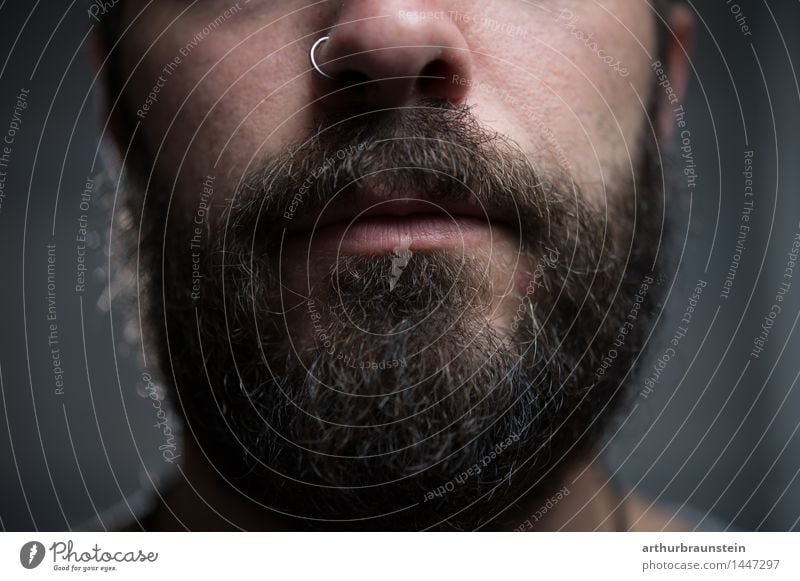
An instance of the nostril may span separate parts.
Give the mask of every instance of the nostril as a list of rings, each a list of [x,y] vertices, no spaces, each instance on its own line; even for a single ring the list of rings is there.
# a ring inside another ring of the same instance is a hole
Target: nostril
[[[452,74],[452,66],[443,59],[436,59],[427,64],[421,71],[417,82],[420,90],[423,94],[428,95],[432,94],[448,80],[448,75]]]
[[[367,74],[355,69],[349,69],[336,74],[336,80],[341,83],[347,86],[362,86],[371,80]]]

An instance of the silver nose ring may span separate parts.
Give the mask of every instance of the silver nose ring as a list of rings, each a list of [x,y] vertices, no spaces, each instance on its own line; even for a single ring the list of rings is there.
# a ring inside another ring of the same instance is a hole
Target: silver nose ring
[[[316,60],[315,54],[319,46],[323,43],[329,40],[330,36],[325,36],[318,39],[312,46],[309,53],[310,61],[312,66],[316,71],[320,75],[325,78],[331,80],[335,80],[335,78],[329,75],[322,70],[318,64]]]

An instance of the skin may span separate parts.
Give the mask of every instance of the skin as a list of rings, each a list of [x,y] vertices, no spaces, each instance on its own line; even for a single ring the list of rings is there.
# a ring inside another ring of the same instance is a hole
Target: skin
[[[311,42],[331,29],[331,40],[320,48],[319,57],[327,74],[335,75],[352,68],[376,78],[416,74],[437,57],[446,61],[446,80],[429,87],[409,80],[377,88],[364,104],[368,107],[400,106],[419,96],[441,96],[471,105],[484,125],[512,138],[536,159],[559,163],[553,141],[562,149],[570,172],[579,183],[596,182],[629,170],[629,151],[644,128],[641,101],[647,101],[652,80],[648,66],[655,49],[654,19],[647,4],[628,0],[593,2],[546,2],[538,7],[515,1],[473,2],[355,1],[337,11],[338,3],[277,2],[242,4],[243,8],[199,44],[169,78],[156,106],[149,111],[141,127],[147,142],[158,148],[165,141],[156,161],[162,177],[178,178],[178,196],[189,203],[198,195],[189,183],[217,167],[225,169],[223,179],[236,179],[254,157],[279,151],[290,139],[310,132],[314,115],[326,107],[335,108],[346,95],[320,100],[332,85],[309,71],[308,51]],[[132,28],[124,38],[123,61],[132,73],[127,101],[132,105],[143,104],[162,70],[205,25],[233,4],[220,0],[192,3],[165,0],[139,12],[140,1],[124,7]],[[563,10],[578,18],[577,29],[595,37],[600,47],[623,63],[630,73],[626,78],[614,71],[567,28]],[[458,22],[446,17],[411,18],[413,12],[458,12]],[[491,17],[498,27],[525,26],[522,30],[495,31],[482,20]],[[425,49],[386,47],[431,44]],[[473,85],[460,84],[463,77]]]
[[[650,64],[657,56],[655,18],[647,2],[636,0],[548,0],[537,2],[470,0],[355,0],[313,3],[302,0],[237,2],[240,8],[184,56],[180,53],[206,26],[236,4],[229,0],[131,2],[122,5],[124,26],[130,26],[120,45],[121,78],[127,81],[122,105],[111,113],[118,118],[125,109],[140,123],[138,130],[154,161],[158,182],[172,189],[173,204],[192,215],[199,201],[205,176],[216,175],[215,191],[230,191],[255,159],[282,151],[288,143],[313,131],[315,118],[356,102],[365,109],[400,107],[431,96],[469,105],[484,127],[510,137],[541,167],[561,167],[589,193],[591,206],[602,213],[606,204],[601,183],[630,177],[640,134],[655,131],[663,141],[670,136],[670,112],[662,107],[654,127],[647,122],[645,108],[655,87]],[[592,465],[573,484],[572,492],[536,528],[575,530],[607,529],[614,525],[609,513],[618,507],[635,530],[661,530],[669,519],[635,498],[619,505]],[[501,329],[513,314],[509,297],[526,284],[531,265],[517,262],[512,235],[500,233],[489,254],[485,237],[470,239],[468,250],[481,255],[492,272],[496,299],[488,315]],[[684,92],[691,21],[685,8],[672,8],[667,16],[672,32],[666,50],[669,77],[679,95]],[[213,498],[239,526],[264,526],[263,516],[244,509],[205,479],[208,469],[188,442],[186,468],[204,499]],[[179,521],[191,529],[224,527],[226,520],[197,507],[204,504],[193,495],[176,492],[175,516],[161,513],[159,525],[171,529]],[[396,79],[376,82],[359,97],[310,70],[308,55],[311,43],[327,33],[331,38],[316,52],[323,71],[338,79],[354,73],[372,79]],[[156,101],[141,118],[136,116],[161,76],[164,80]],[[115,121],[116,138],[123,152],[130,136]],[[168,75],[162,70],[178,56],[182,62]],[[312,267],[323,273],[327,265],[323,259]],[[419,80],[420,75],[442,76],[442,80]]]

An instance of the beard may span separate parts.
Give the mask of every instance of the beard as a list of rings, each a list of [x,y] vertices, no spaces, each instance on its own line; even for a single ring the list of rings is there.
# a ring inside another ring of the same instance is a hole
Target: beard
[[[657,297],[646,292],[635,324],[620,346],[619,335],[643,282],[656,276],[658,255],[652,238],[662,231],[660,171],[652,142],[645,140],[633,176],[604,183],[599,191],[582,191],[564,167],[535,166],[514,143],[481,127],[469,109],[431,100],[401,110],[327,120],[315,134],[254,166],[224,198],[196,231],[192,210],[172,208],[165,196],[132,197],[128,203],[143,232],[138,241],[148,323],[173,400],[194,440],[225,485],[250,501],[293,519],[296,528],[392,530],[502,526],[504,511],[527,499],[547,496],[563,469],[596,443],[624,403],[623,383],[649,329],[647,315]],[[421,191],[437,202],[470,202],[504,218],[520,240],[515,261],[529,265],[529,284],[517,300],[507,329],[490,324],[492,302],[498,291],[488,268],[467,252],[435,251],[372,256],[336,255],[321,273],[309,245],[298,268],[298,254],[285,251],[295,224],[323,215],[330,206],[345,207],[366,189],[389,198]],[[291,270],[308,273],[300,286],[287,283]],[[603,210],[589,205],[588,199],[605,200]],[[616,353],[612,365],[603,365],[610,351]]]

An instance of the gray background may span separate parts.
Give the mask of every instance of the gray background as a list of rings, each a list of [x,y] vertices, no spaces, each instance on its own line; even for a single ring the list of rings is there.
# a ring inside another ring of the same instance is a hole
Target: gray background
[[[800,3],[792,0],[738,2],[755,35],[744,37],[723,0],[700,2],[694,74],[685,104],[700,181],[679,227],[684,241],[679,275],[671,288],[653,345],[642,365],[647,374],[679,321],[696,280],[709,282],[688,332],[649,398],[636,397],[632,411],[605,451],[605,462],[625,488],[634,488],[675,508],[687,503],[699,510],[699,519],[711,510],[722,524],[746,530],[800,530],[800,437],[800,390],[796,384],[800,363],[796,325],[800,307],[800,280],[795,281],[771,332],[768,346],[757,361],[748,357],[753,340],[770,309],[800,217],[800,139],[800,93],[793,63],[800,59]],[[106,307],[109,260],[104,252],[112,196],[95,196],[89,223],[94,247],[86,292],[74,293],[75,243],[80,196],[87,176],[95,176],[98,132],[86,38],[90,25],[83,3],[51,0],[44,2],[0,2],[0,135],[5,135],[19,89],[30,88],[29,104],[13,147],[0,220],[0,528],[4,530],[53,530],[112,526],[137,509],[168,470],[157,449],[163,438],[153,426],[157,417],[141,385],[140,364],[128,353],[127,330],[116,311],[113,319]],[[729,300],[718,296],[734,250],[743,197],[743,151],[754,150],[755,208],[751,230]],[[56,302],[65,394],[55,395],[47,336],[47,243],[56,243]]]

